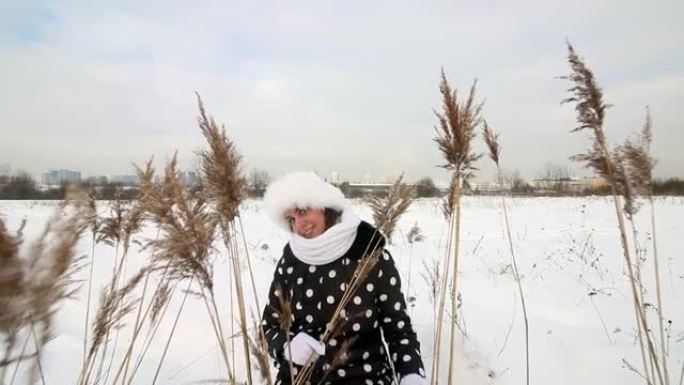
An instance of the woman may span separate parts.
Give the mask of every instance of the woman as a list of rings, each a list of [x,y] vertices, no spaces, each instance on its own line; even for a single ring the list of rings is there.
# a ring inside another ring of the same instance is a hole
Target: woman
[[[360,220],[348,207],[345,198],[339,189],[323,181],[312,172],[293,172],[269,185],[264,198],[264,204],[271,218],[290,234],[290,241],[284,248],[283,255],[278,262],[269,293],[269,301],[264,310],[262,324],[269,350],[279,371],[276,384],[291,384],[290,363],[293,367],[294,377],[310,358],[315,364],[309,384],[389,385],[393,383],[394,371],[401,385],[421,385],[427,383],[421,358],[419,344],[406,311],[406,304],[400,289],[400,278],[390,254],[384,249],[378,261],[342,312],[342,324],[326,345],[320,340],[361,259],[370,250],[384,247],[384,238],[368,223]]]

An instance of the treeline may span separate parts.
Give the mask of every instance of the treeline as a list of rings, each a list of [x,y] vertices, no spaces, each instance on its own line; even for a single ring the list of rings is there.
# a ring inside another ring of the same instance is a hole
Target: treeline
[[[21,173],[13,176],[6,176],[0,177],[0,200],[64,200],[69,184],[64,182],[58,186],[51,186],[41,189],[34,179],[28,174]],[[138,194],[138,188],[135,186],[126,186],[121,183],[115,182],[104,182],[96,184],[88,182],[75,183],[79,187],[87,191],[91,191],[97,200],[111,200],[116,198],[126,200],[135,198]]]
[[[66,183],[60,185],[41,188],[29,174],[22,173],[12,176],[0,176],[0,200],[64,200],[68,186]],[[579,190],[569,188],[563,183],[552,184],[543,188],[535,187],[518,178],[510,183],[505,190],[485,190],[470,186],[465,189],[465,195],[498,195],[503,194],[517,196],[573,196],[608,195],[612,193],[608,186],[589,188]],[[75,184],[83,189],[90,191],[99,200],[126,199],[132,199],[137,196],[138,187],[115,182],[82,182]],[[653,187],[654,195],[665,195],[684,196],[684,179],[674,178],[653,180]],[[247,181],[247,196],[254,198],[262,197],[266,187],[271,179],[269,175],[262,171],[251,173]],[[413,184],[416,198],[443,197],[447,192],[437,187],[431,178],[426,177],[421,179]],[[338,185],[347,198],[361,198],[368,195],[382,195],[385,191],[381,189],[373,191],[344,182]]]

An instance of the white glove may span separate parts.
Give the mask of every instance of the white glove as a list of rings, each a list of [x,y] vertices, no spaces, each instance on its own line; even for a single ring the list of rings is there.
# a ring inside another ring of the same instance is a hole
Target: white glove
[[[316,358],[320,355],[325,355],[325,347],[324,343],[315,339],[309,335],[303,332],[299,332],[288,345],[287,341],[284,345],[284,357],[289,361],[295,364],[302,366],[306,364],[310,358]]]
[[[423,377],[418,374],[413,373],[402,377],[400,381],[400,385],[427,385],[428,383],[425,377]]]

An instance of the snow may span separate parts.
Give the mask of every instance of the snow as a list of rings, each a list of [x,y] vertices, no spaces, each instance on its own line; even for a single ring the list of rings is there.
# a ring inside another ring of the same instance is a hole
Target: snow
[[[623,359],[639,370],[642,365],[635,333],[635,319],[628,280],[623,271],[623,260],[612,199],[603,197],[582,198],[507,198],[515,251],[518,261],[529,317],[531,383],[575,384],[580,383],[642,384],[640,377],[625,367]],[[461,257],[458,288],[463,303],[459,315],[466,337],[459,336],[456,363],[457,383],[478,384],[519,384],[525,381],[524,325],[517,287],[512,275],[500,197],[465,197],[462,210]],[[427,372],[431,367],[435,310],[426,280],[424,266],[443,261],[448,234],[439,199],[416,200],[397,225],[390,248],[402,275],[403,290],[406,294],[409,264],[412,268],[410,294],[416,297],[411,313],[414,328],[418,334]],[[684,307],[680,305],[684,286],[684,263],[679,242],[684,225],[684,199],[664,196],[655,202],[658,247],[665,315],[672,323],[668,336],[670,378],[677,384],[684,359]],[[180,384],[227,377],[203,302],[191,296],[186,304],[158,382],[165,384]],[[83,286],[75,300],[67,301],[56,316],[55,339],[48,343],[42,362],[47,384],[75,384],[79,373],[83,352],[83,335],[86,298]],[[275,265],[288,234],[270,221],[260,200],[247,200],[241,208],[245,236],[255,276],[259,303],[262,307]],[[0,201],[0,214],[11,231],[16,231],[22,220],[26,219],[24,248],[38,236],[57,202]],[[177,288],[175,296],[134,383],[147,384],[151,382],[181,299],[183,284]],[[215,287],[226,334],[237,334],[237,325],[231,326],[227,311],[230,307],[230,278],[224,252],[219,247],[214,270]],[[635,218],[638,245],[645,250],[646,259],[641,273],[648,289],[653,287],[652,247],[649,206],[645,204]],[[91,316],[95,312],[100,291],[107,283],[112,270],[114,249],[98,244],[94,258],[95,281]],[[130,277],[143,263],[148,254],[133,246],[125,269]],[[245,378],[241,341],[235,337],[228,345],[233,351],[239,380]],[[449,325],[445,322],[442,347],[442,379],[447,367]],[[251,314],[257,311],[244,262],[243,278]],[[405,236],[416,223],[426,240],[409,245]],[[362,202],[352,202],[352,208],[365,220],[372,221],[369,209]],[[78,245],[78,255],[90,255],[92,245],[88,235]],[[149,226],[137,239],[154,239],[156,230]],[[119,338],[119,351],[130,336],[130,331],[124,327]],[[656,305],[655,293],[651,289],[645,293],[646,302]],[[655,328],[655,309],[649,308],[649,316]],[[101,211],[106,212],[105,203],[100,201]]]

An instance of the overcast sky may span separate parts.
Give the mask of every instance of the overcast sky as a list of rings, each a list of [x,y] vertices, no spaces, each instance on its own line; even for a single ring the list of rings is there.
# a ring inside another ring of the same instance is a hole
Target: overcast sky
[[[610,105],[605,128],[610,141],[617,142],[638,131],[644,122],[645,106],[650,106],[654,122],[654,153],[659,160],[657,176],[684,176],[682,132],[684,97],[684,2],[678,1],[453,1],[422,1],[198,2],[202,6],[166,1],[66,2],[0,1],[0,163],[38,175],[50,168],[76,169],[87,175],[132,173],[131,163],[143,164],[151,155],[161,163],[176,149],[184,167],[192,167],[195,150],[204,145],[196,123],[197,106],[193,91],[200,91],[209,112],[222,123],[244,157],[245,169],[261,168],[275,175],[295,169],[312,169],[324,174],[336,169],[343,179],[359,180],[370,173],[377,181],[404,172],[410,180],[427,175],[443,181],[447,174],[436,166],[443,162],[433,141],[436,120],[431,109],[439,107],[438,81],[441,66],[455,88],[465,91],[478,77],[478,94],[485,102],[483,113],[493,129],[501,133],[503,167],[531,178],[539,175],[547,164],[570,164],[567,158],[589,146],[585,134],[568,134],[575,124],[573,107],[559,105],[569,84],[556,78],[567,73],[565,40],[570,41],[593,69]],[[480,160],[480,179],[491,179],[493,172],[489,159]],[[476,150],[485,151],[478,136]]]

